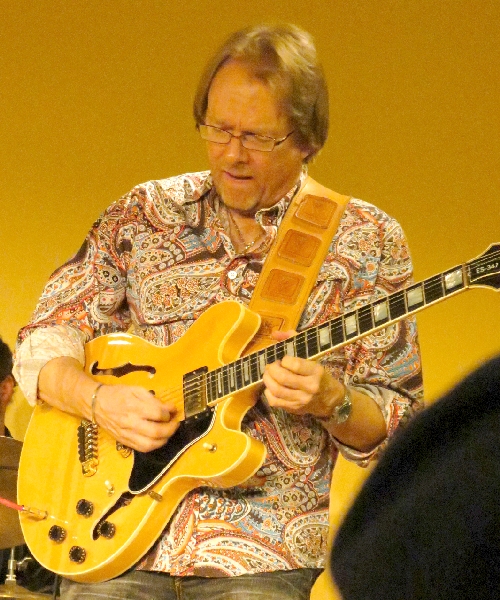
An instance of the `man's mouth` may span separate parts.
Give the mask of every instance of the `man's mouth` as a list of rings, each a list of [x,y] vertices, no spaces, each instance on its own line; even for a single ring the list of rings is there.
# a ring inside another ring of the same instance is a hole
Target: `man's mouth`
[[[248,175],[244,175],[236,173],[232,173],[228,171],[224,171],[224,174],[229,178],[233,180],[243,181],[252,179],[252,177]]]

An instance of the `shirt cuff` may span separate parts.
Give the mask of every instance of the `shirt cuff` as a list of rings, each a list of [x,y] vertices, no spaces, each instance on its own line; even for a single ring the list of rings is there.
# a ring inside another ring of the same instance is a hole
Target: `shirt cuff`
[[[392,391],[387,389],[368,384],[360,385],[349,385],[350,389],[355,389],[364,394],[372,398],[377,404],[381,410],[385,421],[388,434],[380,443],[368,452],[363,452],[343,444],[335,438],[336,445],[340,453],[349,461],[354,462],[360,466],[365,467],[377,456],[383,446],[385,446],[390,435],[391,426],[390,428],[392,411],[391,407],[397,392]]]

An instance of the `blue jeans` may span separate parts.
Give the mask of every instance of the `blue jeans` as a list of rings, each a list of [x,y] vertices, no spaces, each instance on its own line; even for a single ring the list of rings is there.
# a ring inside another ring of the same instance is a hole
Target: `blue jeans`
[[[286,600],[308,600],[313,585],[322,570],[316,569],[298,569],[290,571],[282,571],[218,578],[186,577],[174,577],[164,573],[140,571],[133,571],[107,582],[88,584],[64,580],[61,585],[61,600],[94,600],[98,599],[115,600]]]

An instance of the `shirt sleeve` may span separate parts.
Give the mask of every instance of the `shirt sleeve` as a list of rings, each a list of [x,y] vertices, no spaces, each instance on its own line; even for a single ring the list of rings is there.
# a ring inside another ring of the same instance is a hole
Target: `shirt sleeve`
[[[16,347],[14,373],[22,392],[31,404],[36,403],[39,372],[46,363],[55,357],[70,356],[84,364],[84,344],[97,336],[127,329],[130,323],[130,313],[126,296],[126,280],[128,237],[133,229],[130,206],[130,198],[125,197],[118,202],[113,204],[92,227],[78,253],[52,274],[44,289],[30,322],[20,330]]]
[[[363,466],[379,455],[398,428],[423,407],[423,382],[416,320],[414,316],[409,316],[341,348],[324,357],[321,362],[332,374],[346,384],[373,398],[381,410],[386,424],[387,438],[378,446],[368,453],[363,453],[342,444],[336,440],[336,445],[344,457]],[[399,223],[375,207],[362,204],[351,210],[351,224],[346,229],[348,236],[339,236],[336,252],[341,258],[345,279],[341,312],[353,310],[404,288],[413,283],[413,268],[406,238]]]
[[[74,358],[84,365],[84,348],[85,336],[81,331],[70,326],[62,325],[56,325],[51,327],[36,329],[17,347],[13,372],[26,399],[31,405],[35,405],[37,400],[38,382],[39,373],[45,364],[54,358],[65,356]]]

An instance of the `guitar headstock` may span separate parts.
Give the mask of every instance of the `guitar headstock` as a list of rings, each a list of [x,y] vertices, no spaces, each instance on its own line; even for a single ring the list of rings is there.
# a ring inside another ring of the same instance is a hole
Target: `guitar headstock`
[[[470,287],[477,286],[488,287],[500,290],[500,244],[492,244],[483,254],[466,263],[469,280]]]

